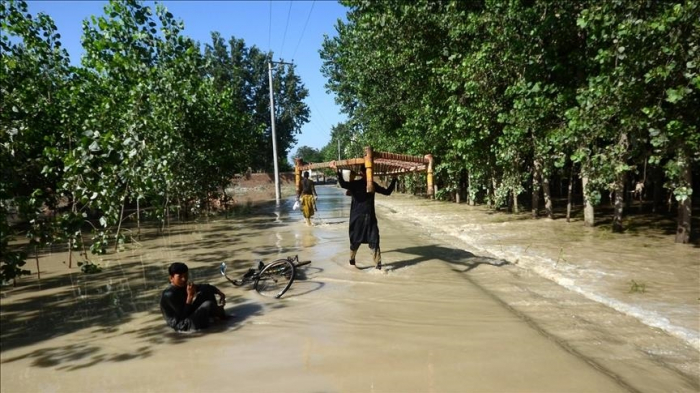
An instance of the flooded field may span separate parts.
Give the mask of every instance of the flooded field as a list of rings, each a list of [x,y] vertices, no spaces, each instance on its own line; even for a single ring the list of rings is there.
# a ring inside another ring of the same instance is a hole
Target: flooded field
[[[401,195],[377,198],[384,270],[372,269],[372,254],[364,244],[357,253],[358,268],[350,267],[347,231],[350,199],[333,186],[319,186],[319,208],[312,228],[304,225],[300,213],[291,209],[293,198],[252,211],[250,215],[173,224],[160,235],[154,228],[124,251],[93,258],[103,271],[87,275],[67,267],[67,253],[60,252],[41,256],[42,277],[23,278],[18,287],[1,289],[0,390],[10,392],[164,392],[168,391],[261,392],[692,392],[700,390],[698,347],[700,256],[697,248],[672,244],[649,247],[650,238],[630,236],[622,244],[556,221],[499,222],[496,216],[460,205],[432,202]],[[167,284],[167,266],[176,260],[189,264],[191,280],[216,284],[228,297],[227,311],[235,317],[207,331],[180,335],[166,328],[157,305],[160,294]],[[219,275],[218,265],[226,261],[231,276],[243,273],[259,259],[267,261],[290,255],[312,260],[282,299],[265,298],[246,287],[234,287]],[[630,280],[645,284],[645,292],[630,292]]]

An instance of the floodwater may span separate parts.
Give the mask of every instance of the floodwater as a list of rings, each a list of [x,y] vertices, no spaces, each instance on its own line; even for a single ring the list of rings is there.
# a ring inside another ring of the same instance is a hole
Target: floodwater
[[[499,216],[463,206],[418,199],[403,195],[377,196],[384,270],[372,269],[372,255],[365,244],[357,254],[358,268],[349,267],[347,232],[350,199],[333,186],[319,186],[319,209],[312,228],[304,225],[299,211],[291,211],[292,199],[257,210],[251,216],[173,224],[160,235],[152,228],[123,251],[91,259],[104,270],[88,275],[67,266],[67,252],[54,252],[40,257],[41,279],[23,278],[17,288],[1,289],[0,391],[7,392],[550,392],[696,392],[700,390],[700,354],[697,343],[700,320],[700,255],[697,248],[670,244],[659,249],[642,244],[664,244],[665,239],[632,236],[618,243],[558,221],[499,222]],[[177,334],[165,326],[157,306],[160,293],[167,284],[167,266],[175,260],[189,264],[193,281],[213,283],[227,294],[227,311],[236,317],[205,332]],[[282,299],[268,299],[245,287],[235,288],[218,274],[218,265],[226,261],[230,277],[244,272],[259,259],[267,261],[290,255],[312,260]],[[630,291],[631,280],[639,284],[636,291]]]

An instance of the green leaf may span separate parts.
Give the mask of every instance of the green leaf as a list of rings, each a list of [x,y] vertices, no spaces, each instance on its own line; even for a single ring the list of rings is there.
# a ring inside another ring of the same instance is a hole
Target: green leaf
[[[677,103],[678,101],[682,100],[684,96],[684,92],[683,89],[668,89],[666,90],[667,98],[666,96],[666,101],[673,103]]]

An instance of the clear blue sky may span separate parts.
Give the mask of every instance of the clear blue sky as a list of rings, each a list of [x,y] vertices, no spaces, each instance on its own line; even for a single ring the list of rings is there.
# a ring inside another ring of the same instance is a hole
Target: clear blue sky
[[[335,25],[338,19],[346,20],[346,8],[335,1],[327,0],[305,1],[300,0],[286,1],[276,0],[240,1],[161,1],[175,17],[184,21],[185,27],[183,34],[203,44],[211,42],[210,33],[217,30],[225,40],[234,37],[244,40],[248,47],[255,46],[264,51],[272,50],[276,60],[293,61],[297,67],[297,71],[309,93],[306,103],[310,110],[310,122],[303,126],[301,135],[297,135],[298,145],[291,150],[292,155],[298,147],[305,146],[321,149],[330,141],[330,128],[345,120],[345,116],[339,113],[339,107],[335,104],[333,95],[327,94],[324,86],[326,82],[320,71],[322,63],[318,52],[321,48],[324,33],[332,37],[336,35]],[[73,64],[79,64],[83,50],[81,45],[82,21],[92,15],[103,15],[103,8],[107,1],[28,1],[30,14],[42,12],[49,15],[54,21],[61,36],[61,42],[68,51]],[[153,2],[143,3],[153,6]]]

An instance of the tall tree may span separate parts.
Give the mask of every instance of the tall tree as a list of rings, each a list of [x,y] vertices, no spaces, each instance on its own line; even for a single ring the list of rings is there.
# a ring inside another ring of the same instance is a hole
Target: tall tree
[[[321,55],[328,87],[349,118],[346,124],[355,132],[356,140],[380,148],[420,154],[430,150],[437,158],[438,197],[457,199],[465,191],[470,203],[482,199],[496,207],[509,204],[516,212],[521,193],[530,186],[532,213],[538,217],[540,195],[544,196],[546,214],[552,218],[552,201],[548,185],[551,177],[582,178],[585,202],[584,223],[595,225],[595,207],[605,201],[609,191],[613,196],[613,231],[623,231],[623,208],[629,204],[630,184],[636,181],[635,192],[644,187],[646,170],[665,169],[666,185],[676,198],[679,211],[678,241],[686,241],[689,233],[693,172],[698,166],[697,113],[689,108],[697,105],[697,32],[700,25],[697,2],[510,1],[468,2],[423,0],[409,4],[399,1],[373,2],[346,0],[342,3],[350,8],[346,22],[337,22],[337,37],[325,38]]]
[[[305,162],[312,163],[324,162],[323,157],[318,149],[313,148],[308,146],[300,146],[296,151],[293,157],[300,158]]]
[[[0,94],[0,172],[2,176],[0,183],[0,253],[3,257],[0,269],[0,281],[10,280],[30,272],[23,268],[28,253],[9,248],[9,244],[16,232],[10,225],[18,216],[30,224],[30,229],[27,235],[36,251],[44,242],[57,241],[50,227],[49,217],[45,213],[45,208],[55,209],[59,203],[57,190],[60,186],[61,172],[56,166],[56,160],[44,152],[55,149],[56,144],[60,144],[60,135],[72,126],[65,120],[71,117],[70,81],[71,69],[67,52],[61,47],[60,36],[51,18],[45,14],[31,15],[25,1],[8,1],[0,3],[0,47],[1,51]]]

